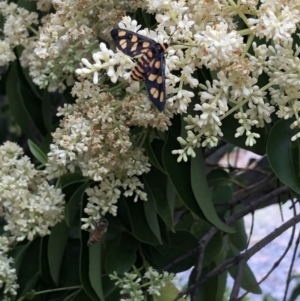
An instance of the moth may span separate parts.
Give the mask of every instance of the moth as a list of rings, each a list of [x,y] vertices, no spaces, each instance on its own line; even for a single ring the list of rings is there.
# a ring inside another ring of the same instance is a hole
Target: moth
[[[115,43],[117,48],[127,55],[132,57],[140,55],[135,66],[131,72],[131,77],[133,80],[140,81],[144,80],[150,99],[158,109],[159,111],[163,111],[165,107],[166,101],[165,74],[165,52],[168,47],[167,43],[162,44],[155,41],[154,40],[126,29],[115,28],[111,30],[111,35]]]
[[[92,234],[87,243],[87,244],[89,247],[94,245],[101,239],[102,239],[107,231],[108,225],[109,224],[107,220],[102,218],[103,219],[98,220],[95,224],[95,228]]]

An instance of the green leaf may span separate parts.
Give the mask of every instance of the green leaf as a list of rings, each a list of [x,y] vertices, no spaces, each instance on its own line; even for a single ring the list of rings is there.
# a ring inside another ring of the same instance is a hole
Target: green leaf
[[[30,292],[26,293],[25,297],[24,295],[25,299],[30,300],[32,300],[35,296],[36,293],[35,290],[31,290]]]
[[[215,168],[217,169],[214,169],[210,172],[207,175],[207,180],[210,187],[223,184],[228,185],[230,182],[231,177],[230,176],[225,170],[220,168]]]
[[[6,88],[9,105],[12,114],[18,124],[21,128],[23,132],[27,135],[27,137],[35,142],[39,142],[36,137],[41,137],[41,134],[30,115],[24,103],[22,96],[20,92],[20,84],[18,74],[17,64],[18,63],[14,62],[11,67],[7,81]]]
[[[39,261],[41,249],[41,238],[35,238],[26,249],[24,256],[23,254],[23,259],[18,272],[18,283],[19,285],[18,296],[22,296],[29,291],[34,288],[39,279],[40,269],[40,261]]]
[[[86,294],[94,301],[97,301],[101,299],[99,297],[98,292],[102,298],[102,292],[102,287],[96,291],[95,292],[94,287],[96,279],[93,279],[93,286],[90,280],[90,251],[88,245],[87,247],[87,242],[89,238],[89,233],[86,231],[80,231],[81,238],[80,241],[80,281]],[[82,202],[81,204],[82,206],[80,212],[80,219],[78,220],[81,220],[84,210],[86,203],[87,202]],[[101,270],[97,272],[96,277],[98,278],[99,274],[97,273],[101,273]],[[99,258],[96,260],[101,260],[100,254],[99,253]],[[91,251],[93,255],[94,256],[95,256],[94,251]],[[101,263],[97,263],[98,267]],[[92,270],[92,274],[96,273]]]
[[[191,159],[191,181],[192,189],[197,200],[198,204],[207,220],[221,230],[225,232],[233,232],[234,230],[222,222],[218,216],[212,202],[210,189],[209,189],[206,177],[205,170],[205,166],[202,151],[202,149],[198,148],[194,151],[196,152],[196,157]]]
[[[153,296],[153,300],[156,301],[173,301],[179,293],[179,291],[175,285],[170,281],[166,282],[165,286],[160,289],[160,296],[154,295]],[[186,299],[182,298],[181,298],[177,300],[179,301],[183,301]]]
[[[165,173],[164,169],[163,168],[157,158],[152,147],[152,145],[149,140],[150,138],[149,134],[147,138],[147,139],[144,145],[145,150],[146,154],[150,161],[150,163],[163,173]],[[155,142],[154,140],[153,145]]]
[[[157,213],[158,213],[165,223],[170,229],[173,229],[173,219],[174,203],[175,199],[172,195],[172,185],[168,180],[167,176],[154,167],[153,166],[149,173],[143,175],[143,179],[145,184],[145,191],[148,196],[148,200],[146,203],[150,202],[155,202]],[[151,208],[155,209],[155,207]]]
[[[180,230],[175,233],[168,232],[169,238],[169,242],[165,242],[163,246],[157,246],[153,247],[151,251],[152,255],[152,258],[156,265],[162,268],[171,263],[176,259],[197,246],[197,240],[190,232]],[[168,270],[169,272],[173,272],[175,273],[187,270],[194,265],[196,258],[196,253],[192,254],[192,255],[178,263]]]
[[[109,251],[106,256],[105,269],[107,274],[111,274],[115,271],[117,272],[116,273],[120,275],[129,270],[133,266],[136,261],[136,251],[134,250],[127,250],[123,248],[123,245],[120,245],[120,246],[116,248]]]
[[[65,221],[63,221],[53,227],[51,231],[51,233],[49,237],[48,248],[48,257],[49,263],[50,273],[54,282],[55,282],[57,286],[59,282],[59,278],[61,267],[63,257],[67,243],[70,230]]]
[[[36,285],[39,279],[39,273],[36,273],[35,275],[28,279],[27,277],[27,281],[26,284],[21,294],[22,296],[26,291],[26,299],[27,297],[27,293],[30,292],[30,293],[32,292],[32,288]]]
[[[102,284],[102,280],[101,269],[102,271],[101,262],[101,258],[102,252],[101,254],[102,243],[100,242],[89,248],[89,277],[91,285],[99,298],[102,301],[104,301],[103,291]]]
[[[83,290],[79,289],[77,291],[70,293],[67,297],[62,300],[63,301],[67,301],[76,300],[74,299],[78,296],[77,295]]]
[[[229,239],[232,244],[240,251],[242,251],[246,249],[248,240],[248,236],[246,232],[245,227],[244,219],[242,217],[241,219],[237,221],[231,225],[236,231],[235,233],[230,233],[228,236]],[[236,205],[232,213],[230,214],[236,213],[245,207],[242,205]]]
[[[229,207],[228,206],[233,199],[233,192],[231,187],[229,186],[225,186],[221,185],[223,186],[215,186],[212,190],[212,201],[214,205],[216,211],[218,215],[222,218],[224,217]]]
[[[80,290],[80,292],[76,295],[72,301],[96,301],[90,297],[84,290]]]
[[[155,201],[154,202],[153,198],[149,198],[148,201],[144,202],[143,201],[144,212],[147,222],[153,234],[155,234],[155,235],[160,243],[162,243],[162,239],[161,235],[160,230],[157,213]]]
[[[260,155],[264,155],[265,153],[265,146],[267,135],[267,133],[266,128],[258,128],[252,127],[252,131],[259,134],[260,138],[256,139],[256,143],[252,147],[248,146],[245,145],[246,139],[247,139],[246,135],[236,138],[234,136],[236,133],[236,129],[241,126],[240,125],[236,119],[231,115],[230,115],[223,120],[222,119],[222,124],[221,129],[224,135],[222,138],[225,141],[243,149],[245,149]]]
[[[86,181],[80,186],[78,188],[71,197],[66,207],[65,216],[65,220],[68,226],[70,226],[73,222],[75,218],[78,213],[79,208],[80,210],[80,205],[82,204],[83,198],[86,188],[90,185],[90,181]]]
[[[267,154],[269,162],[274,172],[279,179],[283,183],[289,187],[297,193],[300,194],[300,186],[299,165],[297,164],[299,160],[299,147],[298,142],[292,142],[291,137],[297,133],[297,129],[291,129],[290,126],[292,122],[289,118],[289,120],[281,120],[276,123],[271,130],[267,143]]]
[[[292,293],[290,295],[290,299],[289,297],[288,301],[297,301],[300,295],[300,285],[298,282],[295,287],[293,289]],[[275,299],[273,300],[275,301]]]
[[[40,163],[45,164],[46,164],[48,160],[47,161],[47,156],[43,152],[34,142],[29,139],[28,140],[28,145],[30,150],[33,155]]]
[[[47,90],[45,90],[43,91],[42,104],[42,112],[44,124],[48,132],[50,133],[52,130],[53,125],[52,124],[52,110],[50,94]]]
[[[23,75],[31,89],[34,93],[37,98],[42,99],[42,91],[37,85],[33,83],[32,77],[29,75],[29,71],[28,68],[21,68]],[[18,57],[19,58],[20,58],[22,53],[24,49],[24,47],[22,46],[17,46],[16,49]],[[33,2],[25,1],[23,2],[35,4]]]
[[[190,164],[183,162],[178,163],[176,156],[172,154],[172,150],[178,149],[181,147],[169,131],[168,137],[163,150],[163,164],[174,187],[182,201],[188,209],[198,216],[198,217],[203,218],[203,215],[198,205],[192,190],[191,183]]]
[[[261,294],[262,292],[257,282],[253,273],[248,265],[249,264],[245,264],[243,269],[243,273],[241,281],[241,287],[247,291],[248,291],[255,294]],[[239,251],[232,245],[230,245],[230,249],[231,248],[228,252],[227,259],[232,258],[239,255]],[[235,279],[236,274],[237,270],[237,266],[232,266],[229,270],[230,275]]]
[[[227,273],[225,272],[220,275],[214,277],[206,281],[199,286],[198,294],[195,300],[200,301],[206,300],[213,301],[222,301],[222,295],[220,298],[220,292],[224,291],[224,290],[226,286],[226,277]],[[212,262],[209,266],[205,267],[202,272],[205,275],[217,266],[215,262]],[[189,281],[189,285],[193,284],[196,276],[195,269],[193,269],[192,273],[191,273]]]
[[[118,300],[120,299],[120,295],[119,293],[120,291],[118,287],[114,284],[115,282],[111,280],[110,279],[108,275],[104,275],[102,278],[102,282],[104,290],[105,301],[111,300],[112,301]]]
[[[223,236],[219,231],[209,242],[205,249],[204,254],[204,266],[205,266],[213,262],[219,253],[223,245]],[[211,229],[211,225],[203,220],[199,219],[195,221],[191,229],[191,233],[196,237],[198,241]]]
[[[48,257],[48,246],[49,236],[44,236],[46,237],[42,237],[41,242],[40,262],[40,275],[43,281],[43,283],[47,285],[48,286],[53,287],[56,285],[55,284],[51,276],[50,271]]]
[[[71,185],[81,183],[79,182],[84,182],[87,180],[79,173],[66,173],[68,174],[64,174],[60,179],[60,183],[62,188],[65,188]]]
[[[24,256],[25,255],[27,250],[31,243],[32,242],[28,242],[26,245],[18,246],[13,249],[13,257],[15,260],[15,267],[18,273],[21,267]]]
[[[132,229],[132,233],[139,241],[154,245],[160,244],[161,240],[160,233],[153,232],[148,222],[145,214],[143,202],[141,201],[134,203],[132,197],[128,198],[126,198],[125,207],[126,205],[128,215],[129,215],[131,225]]]
[[[71,287],[80,285],[79,271],[80,253],[80,239],[73,239],[69,238],[65,249],[61,263],[59,278],[59,283],[61,287]]]

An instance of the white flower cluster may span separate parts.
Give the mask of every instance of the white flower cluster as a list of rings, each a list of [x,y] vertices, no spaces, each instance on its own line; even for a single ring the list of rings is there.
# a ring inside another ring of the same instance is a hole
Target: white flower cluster
[[[83,220],[85,229],[91,227],[94,221],[99,219],[99,212],[102,216],[108,213],[117,215],[117,208],[116,204],[122,193],[126,197],[132,196],[134,201],[140,200],[147,200],[147,196],[143,190],[144,186],[138,177],[143,174],[149,172],[150,166],[141,146],[148,133],[146,129],[134,135],[130,131],[130,127],[137,124],[146,127],[151,126],[165,131],[169,123],[169,118],[166,114],[156,112],[149,107],[143,108],[142,103],[149,103],[146,96],[124,99],[118,99],[110,93],[100,91],[97,86],[86,81],[75,86],[73,92],[78,97],[75,105],[67,105],[59,109],[59,115],[63,116],[59,127],[53,134],[53,143],[48,154],[48,162],[46,166],[46,171],[48,179],[56,178],[69,171],[73,172],[79,168],[83,175],[100,184],[87,190],[89,202],[85,211],[89,217]]]
[[[29,32],[28,30],[32,29],[32,25],[38,24],[38,13],[29,12],[25,9],[20,7],[14,3],[10,3],[10,4],[5,1],[0,1],[0,13],[5,19],[3,31],[3,38],[0,42],[0,66],[5,66],[10,62],[16,59],[13,48],[18,45],[26,45],[28,42]]]
[[[63,219],[64,205],[64,196],[61,191],[53,186],[48,184],[42,171],[36,170],[28,157],[23,155],[23,151],[17,144],[10,142],[5,142],[0,148],[0,213],[5,219],[7,223],[3,230],[8,231],[12,241],[21,241],[26,238],[32,240],[36,235],[43,236],[50,234],[49,228],[53,226]]]
[[[236,130],[235,137],[245,136],[245,144],[252,147],[260,136],[254,129],[271,122],[271,115],[279,105],[278,117],[285,118],[298,117],[298,73],[299,67],[298,50],[293,52],[291,38],[300,22],[299,1],[262,1],[260,6],[257,0],[236,2],[225,0],[208,2],[204,0],[153,1],[147,0],[147,10],[151,13],[155,13],[158,23],[156,31],[140,30],[140,25],[129,17],[124,17],[118,27],[140,33],[161,43],[172,39],[172,45],[167,49],[166,60],[166,72],[167,112],[185,113],[193,98],[195,114],[185,117],[187,135],[178,139],[183,149],[172,151],[179,156],[177,161],[188,160],[188,156],[195,156],[194,147],[215,146],[223,134],[221,128],[223,119],[232,114],[240,125]],[[82,76],[90,77],[96,85],[99,81],[99,73],[104,71],[114,83],[119,79],[129,81],[128,92],[136,94],[139,84],[129,80],[129,71],[133,66],[130,58],[119,51],[115,53],[102,44],[99,52],[93,53],[94,64],[83,58],[84,67],[75,71]],[[215,74],[212,82],[199,83],[196,70],[204,66]],[[268,48],[263,43],[258,47],[253,43],[254,55],[247,54],[255,35],[261,38],[272,39],[277,45]],[[271,79],[265,87],[258,86],[258,78],[264,71]],[[234,17],[239,17],[249,28],[238,31],[238,23],[234,22]],[[197,87],[201,88],[199,101],[196,100],[195,92]],[[296,120],[291,127],[300,127],[300,120]],[[248,35],[248,43],[244,42],[243,35]],[[271,95],[271,102],[268,98],[268,90]],[[248,14],[257,18],[247,18]],[[300,132],[294,138],[300,137]]]
[[[30,13],[26,9],[18,7],[16,3],[9,3],[6,1],[0,1],[0,14],[5,18],[4,27],[4,36],[3,40],[0,44],[0,64],[4,66],[15,59],[13,48],[18,45],[22,45],[24,48],[20,58],[23,67],[29,68],[29,73],[33,79],[33,82],[41,88],[47,88],[51,92],[58,91],[62,92],[66,87],[74,84],[74,71],[77,67],[82,57],[89,56],[97,47],[98,42],[97,38],[107,40],[109,31],[108,28],[115,26],[119,20],[121,16],[125,15],[126,10],[134,11],[139,7],[144,7],[144,1],[131,1],[127,0],[119,1],[117,5],[114,0],[100,0],[96,1],[92,0],[83,1],[79,0],[37,0],[37,9],[43,11],[49,11],[52,6],[56,11],[56,13],[47,14],[38,22],[38,13]],[[39,27],[37,31],[36,27],[37,23]]]
[[[141,301],[145,300],[144,297],[142,287],[143,289],[147,288],[149,295],[161,296],[160,292],[161,288],[165,286],[167,282],[173,281],[174,275],[173,273],[164,272],[161,274],[151,267],[149,267],[142,277],[138,272],[124,273],[124,277],[119,277],[116,272],[110,275],[109,274],[110,279],[116,281],[115,285],[121,288],[121,295],[125,297],[120,299],[120,301]]]
[[[196,69],[203,66],[212,71],[213,81],[198,85],[203,91],[199,92],[200,102],[194,105],[194,110],[200,114],[189,115],[185,119],[187,132],[185,138],[179,136],[178,140],[183,148],[172,152],[178,155],[178,161],[187,161],[189,156],[195,157],[194,147],[216,146],[218,138],[223,136],[221,128],[222,120],[231,114],[237,119],[240,125],[236,130],[235,137],[246,136],[245,144],[252,147],[260,136],[255,132],[255,128],[262,127],[271,122],[271,114],[276,111],[276,106],[279,105],[278,117],[287,119],[298,115],[298,103],[299,71],[300,66],[298,46],[292,46],[292,37],[300,23],[300,1],[261,1],[261,5],[256,1],[194,1],[165,1],[161,2],[148,0],[148,10],[155,13],[159,23],[157,31],[175,33],[171,36],[175,44],[182,42],[191,45],[197,45],[197,47],[188,48],[183,54],[175,53],[185,64],[185,68],[189,68],[189,73],[192,77]],[[277,44],[273,47],[268,47],[263,43],[258,47],[253,43],[255,55],[247,54],[255,35],[260,38],[271,39]],[[266,86],[258,86],[258,78],[263,72],[267,73],[270,78]],[[239,17],[249,28],[238,31],[238,23],[233,22],[233,17]],[[298,118],[291,126],[300,128],[300,122]],[[244,42],[242,35],[248,35],[248,42]],[[300,137],[300,133],[293,137],[293,141]],[[269,102],[267,89],[272,96]],[[248,14],[257,18],[247,18]]]
[[[51,9],[53,0],[30,0],[32,1],[36,1],[37,3],[36,2],[37,8],[38,10],[47,12]]]
[[[2,236],[0,236],[0,288],[4,288],[4,292],[6,300],[10,300],[10,298],[6,295],[8,294],[15,295],[17,294],[18,284],[16,283],[17,279],[16,270],[11,266],[15,263],[14,262],[13,258],[7,256],[7,252],[9,251],[9,241],[6,237]]]

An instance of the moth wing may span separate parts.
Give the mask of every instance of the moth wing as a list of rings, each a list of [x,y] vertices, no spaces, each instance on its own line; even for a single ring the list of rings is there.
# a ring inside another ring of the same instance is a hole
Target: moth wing
[[[115,43],[117,48],[127,55],[132,57],[143,53],[146,52],[156,44],[156,42],[155,41],[151,39],[134,32],[128,30],[117,28],[115,28],[111,30],[111,35]]]
[[[166,99],[165,76],[165,57],[163,52],[159,56],[155,57],[151,61],[148,66],[145,66],[144,75],[145,73],[145,84],[148,91],[150,99],[160,111],[163,111],[166,103]]]

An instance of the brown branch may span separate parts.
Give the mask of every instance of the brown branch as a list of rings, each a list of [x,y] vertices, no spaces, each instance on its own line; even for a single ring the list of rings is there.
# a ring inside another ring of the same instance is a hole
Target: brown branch
[[[231,216],[226,219],[225,218],[226,224],[231,224],[236,221],[248,214],[248,213],[253,212],[254,212],[256,208],[269,200],[269,199],[274,198],[274,197],[287,192],[289,191],[288,187],[286,187],[285,186],[277,189],[262,197],[255,201],[254,201],[246,207],[240,211]]]
[[[197,282],[192,285],[178,294],[174,301],[178,300],[182,297],[190,293],[194,290],[201,284],[210,279],[222,273],[235,264],[241,260],[245,260],[246,261],[255,254],[272,241],[279,236],[288,229],[293,226],[300,222],[300,214],[298,214],[277,228],[253,246],[248,250],[241,254],[224,262],[218,266],[208,273]]]
[[[298,246],[300,242],[300,231],[299,233],[296,241],[294,250],[291,262],[289,269],[288,275],[287,277],[285,291],[283,301],[286,301],[288,290],[290,284],[291,278],[292,269],[294,265],[295,260],[298,247]]]
[[[251,212],[255,211],[256,208],[275,196],[279,195],[288,191],[288,187],[281,187],[264,196],[260,198],[246,207],[242,210],[231,216],[225,219],[225,224],[230,225],[244,216]],[[182,261],[187,258],[193,254],[197,253],[198,249],[206,246],[208,243],[214,236],[218,231],[220,231],[218,228],[212,227],[199,241],[196,247],[190,250],[169,264],[164,267],[163,266],[163,270],[167,270],[174,266],[176,264]],[[199,265],[200,267],[200,263],[198,263]]]
[[[292,231],[292,233],[286,248],[282,254],[278,259],[273,265],[271,268],[266,274],[258,283],[258,285],[259,285],[268,278],[271,273],[277,268],[287,253],[292,245],[294,239],[295,231],[296,228],[294,224]],[[242,301],[245,296],[249,293],[249,292],[250,291],[246,292],[241,296],[238,299],[238,301]],[[295,208],[294,209],[294,216],[296,215]]]
[[[237,272],[235,278],[233,287],[231,292],[230,299],[229,301],[237,301],[240,288],[243,274],[244,268],[246,264],[247,260],[245,259],[243,259],[238,262]]]

